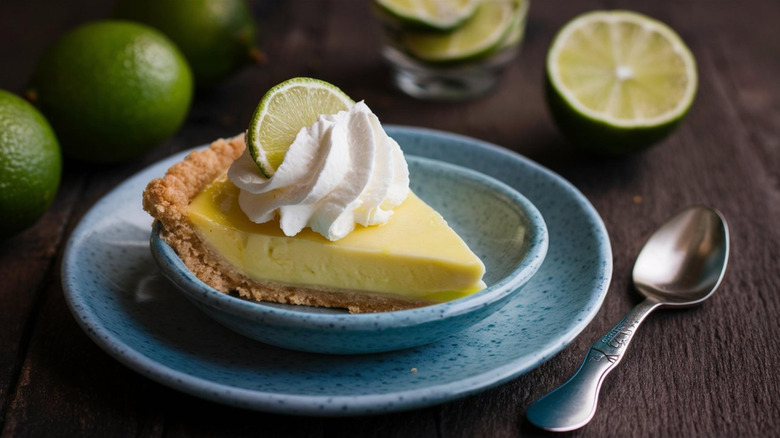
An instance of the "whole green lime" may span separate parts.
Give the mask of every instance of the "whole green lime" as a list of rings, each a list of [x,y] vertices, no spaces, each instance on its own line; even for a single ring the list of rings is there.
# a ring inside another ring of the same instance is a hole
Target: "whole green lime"
[[[47,120],[30,104],[16,95],[0,90],[0,239],[5,238],[30,226],[42,216],[51,204],[58,190],[62,167],[62,162],[59,144]]]
[[[163,32],[177,44],[189,62],[199,87],[212,85],[249,63],[257,52],[254,43],[256,31],[255,24],[246,0],[119,0],[114,15],[118,18],[133,20],[153,26]]]
[[[172,135],[179,127],[187,114],[193,95],[192,73],[184,57],[173,43],[158,31],[142,24],[120,21],[99,21],[83,25],[63,36],[40,60],[34,73],[29,94],[50,121],[61,143],[64,154],[86,161],[100,163],[120,162],[137,156],[149,150]]]

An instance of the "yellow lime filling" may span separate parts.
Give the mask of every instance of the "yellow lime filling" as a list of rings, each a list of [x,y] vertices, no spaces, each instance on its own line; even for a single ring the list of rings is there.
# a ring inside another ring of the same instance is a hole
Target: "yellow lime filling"
[[[379,292],[438,302],[449,301],[469,295],[487,287],[482,280],[485,270],[484,265],[438,213],[412,193],[396,210],[387,224],[368,227],[359,226],[345,238],[332,242],[307,228],[294,237],[284,236],[277,221],[261,224],[251,223],[238,204],[239,189],[225,178],[213,183],[193,200],[189,207],[189,218],[209,245],[241,273],[257,281],[340,290]]]

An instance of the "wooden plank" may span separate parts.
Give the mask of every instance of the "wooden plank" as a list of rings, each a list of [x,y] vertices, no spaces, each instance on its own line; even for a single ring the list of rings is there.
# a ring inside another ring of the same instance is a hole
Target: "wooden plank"
[[[767,201],[773,204],[780,204],[780,134],[777,129],[780,124],[780,84],[775,76],[780,69],[780,41],[776,37],[775,29],[770,26],[759,26],[751,19],[755,16],[780,16],[780,5],[776,2],[763,2],[755,5],[753,13],[749,16],[742,14],[731,17],[734,22],[735,31],[727,33],[715,32],[721,23],[715,22],[707,24],[714,38],[713,48],[708,53],[722,92],[726,96],[730,108],[740,120],[753,148],[757,152],[759,161],[766,170],[763,176],[768,179],[763,185],[769,190]],[[747,35],[750,40],[746,41],[742,35]],[[699,20],[707,17],[698,16]]]
[[[164,437],[171,438],[219,437],[223,436],[236,437],[304,437],[309,438],[322,437],[321,424],[322,420],[317,418],[302,418],[288,417],[245,410],[203,401],[167,389],[163,391],[151,391],[155,396],[160,394],[163,401],[154,408],[165,417]]]
[[[3,347],[0,351],[0,430],[1,430],[10,395],[18,377],[23,356],[31,329],[30,319],[36,315],[36,305],[51,273],[59,268],[54,264],[56,252],[63,239],[65,225],[70,219],[74,203],[83,188],[84,177],[68,172],[64,177],[54,204],[40,221],[31,228],[20,234],[0,243],[0,276],[4,284],[0,291],[0,328],[0,343]]]
[[[153,403],[146,402],[145,397],[153,383],[129,371],[101,351],[83,333],[67,310],[59,283],[59,272],[50,277],[43,306],[35,328],[14,397],[8,411],[3,434],[9,436],[42,436],[55,433],[61,436],[142,436],[159,436],[161,421],[153,421],[160,416]]]
[[[755,2],[747,12],[742,5],[721,5],[721,13],[714,17],[710,14],[694,14],[693,5],[677,5],[671,12],[676,19],[687,15],[705,30],[697,35],[703,56],[701,70],[712,72],[713,87],[719,98],[720,109],[736,120],[731,130],[736,138],[722,160],[726,167],[745,163],[745,168],[739,177],[733,179],[723,174],[725,197],[733,197],[731,214],[732,246],[740,255],[732,260],[729,275],[733,276],[730,288],[726,286],[731,301],[720,325],[714,335],[719,347],[713,356],[717,365],[715,378],[706,382],[717,394],[709,412],[715,433],[728,435],[767,436],[777,433],[780,410],[774,396],[780,389],[776,371],[780,366],[780,343],[765,341],[780,337],[780,326],[774,320],[780,308],[776,292],[780,286],[780,249],[775,242],[780,241],[780,232],[767,218],[780,217],[780,136],[776,130],[780,119],[780,86],[775,78],[780,69],[780,44],[771,25],[758,25],[756,17],[780,17],[780,5],[776,2]],[[744,345],[760,345],[757,349],[744,350]],[[731,28],[729,32],[720,31],[727,25]]]
[[[73,0],[68,2],[46,1],[29,2],[28,1],[3,1],[3,11],[0,15],[0,37],[3,42],[0,46],[0,59],[4,59],[4,68],[0,70],[0,87],[19,94],[23,93],[38,59],[59,36],[78,25],[88,21],[106,17],[112,6],[110,2],[96,2],[92,0]]]
[[[343,437],[368,438],[384,438],[394,437],[417,438],[437,436],[438,432],[436,421],[436,408],[429,408],[414,411],[364,417],[323,419],[323,437],[339,438]]]
[[[21,234],[0,243],[0,277],[4,279],[4,287],[0,289],[0,325],[3,329],[0,333],[0,395],[0,431],[3,424],[8,402],[17,378],[32,325],[28,320],[37,313],[38,300],[51,271],[55,269],[54,260],[57,249],[62,244],[65,227],[71,217],[73,206],[83,187],[84,177],[77,172],[65,170],[57,197],[49,211],[35,226]],[[101,15],[101,6],[85,12],[77,2],[51,4],[46,15],[24,2],[8,2],[3,5],[3,12],[0,16],[0,41],[7,42],[0,45],[0,59],[11,60],[0,72],[0,87],[19,94],[23,92],[37,59],[59,34],[77,22]],[[69,7],[80,14],[66,13]]]

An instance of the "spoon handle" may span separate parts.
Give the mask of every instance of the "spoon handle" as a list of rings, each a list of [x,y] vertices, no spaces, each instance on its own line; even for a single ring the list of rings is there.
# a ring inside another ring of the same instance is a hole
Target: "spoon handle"
[[[582,427],[590,421],[596,410],[600,387],[606,375],[614,369],[620,361],[638,327],[648,314],[661,304],[656,301],[647,299],[634,307],[619,324],[618,324],[606,335],[593,344],[580,368],[567,382],[535,402],[528,408],[526,415],[530,422],[543,429],[554,431],[569,431]]]

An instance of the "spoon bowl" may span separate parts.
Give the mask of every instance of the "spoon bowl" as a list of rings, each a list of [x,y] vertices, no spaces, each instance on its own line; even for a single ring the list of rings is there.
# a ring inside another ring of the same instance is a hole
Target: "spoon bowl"
[[[711,296],[718,287],[725,271],[729,249],[728,231],[725,221],[718,211],[702,206],[696,206],[684,210],[669,220],[650,237],[639,254],[633,269],[633,282],[638,291],[646,298],[656,300],[665,307],[687,307],[697,305]]]
[[[728,228],[722,215],[715,210],[697,205],[684,210],[663,224],[648,240],[637,257],[632,276],[634,286],[646,299],[632,309],[622,321],[592,346],[585,360],[571,379],[534,403],[527,409],[526,415],[530,422],[543,429],[554,431],[570,431],[582,427],[592,419],[596,410],[600,388],[604,379],[620,362],[640,324],[652,311],[660,307],[690,307],[701,303],[712,295],[720,283],[726,268],[729,250]]]

